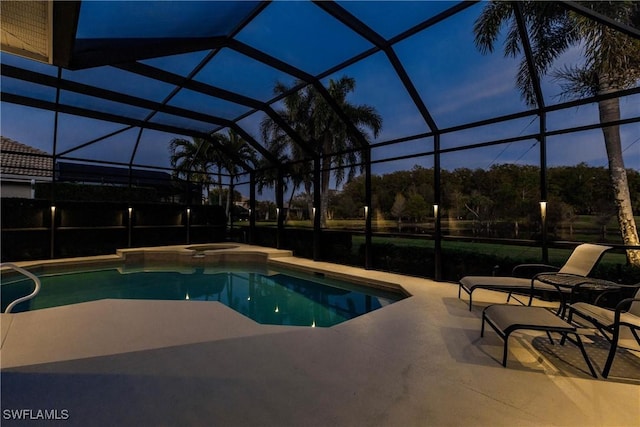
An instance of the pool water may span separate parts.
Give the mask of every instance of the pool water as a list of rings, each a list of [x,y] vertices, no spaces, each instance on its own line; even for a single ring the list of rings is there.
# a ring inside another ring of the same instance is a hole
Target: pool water
[[[224,268],[186,269],[177,267],[172,272],[165,267],[160,271],[138,268],[119,268],[58,274],[50,274],[39,276],[42,282],[41,292],[33,299],[22,303],[12,309],[13,313],[110,298],[125,299],[217,301],[258,322],[264,324],[328,327],[383,307],[404,298],[406,295],[351,284],[344,282],[284,270],[279,271],[251,266],[233,266]],[[1,289],[2,313],[10,302],[31,292],[34,283],[29,280],[16,279],[12,281],[3,281]]]

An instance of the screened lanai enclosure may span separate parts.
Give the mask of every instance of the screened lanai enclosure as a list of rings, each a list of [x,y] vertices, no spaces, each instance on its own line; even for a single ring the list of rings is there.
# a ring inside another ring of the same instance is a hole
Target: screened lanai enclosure
[[[604,258],[599,274],[619,281],[640,281],[637,227],[640,200],[640,7],[637,2],[253,1],[2,1],[2,261],[111,253],[122,247],[199,243],[229,240],[289,249],[299,256],[451,281],[467,274],[507,273],[518,262],[560,263],[579,242],[602,242],[616,248]]]

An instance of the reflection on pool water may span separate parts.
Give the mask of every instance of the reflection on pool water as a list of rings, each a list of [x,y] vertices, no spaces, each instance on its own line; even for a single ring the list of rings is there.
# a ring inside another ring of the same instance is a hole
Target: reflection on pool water
[[[41,275],[42,288],[38,296],[15,307],[12,312],[34,310],[108,298],[133,299],[217,301],[260,323],[269,324],[328,327],[377,309],[404,298],[404,294],[369,288],[331,279],[284,270],[279,271],[261,266],[232,264],[224,267],[207,268],[163,267],[161,272],[156,268],[138,268],[126,267],[58,274]],[[3,281],[1,289],[2,312],[12,300],[31,292],[33,284],[30,280],[15,279]]]

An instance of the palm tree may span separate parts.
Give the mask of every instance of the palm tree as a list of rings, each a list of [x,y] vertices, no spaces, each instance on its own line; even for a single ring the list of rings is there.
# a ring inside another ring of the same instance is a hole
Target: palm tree
[[[278,123],[270,118],[265,118],[261,124],[262,140],[267,141],[268,149],[283,167],[282,172],[284,179],[284,192],[290,191],[289,206],[299,188],[303,185],[307,194],[311,193],[313,182],[313,166],[309,159],[309,155],[304,149],[294,142]],[[278,113],[292,129],[306,141],[313,141],[312,121],[310,116],[311,108],[308,104],[311,98],[299,92],[295,92],[284,99],[285,108]],[[271,168],[266,169],[262,179],[266,179],[262,185],[272,187],[277,179],[277,171]],[[287,93],[291,89],[281,83],[277,83],[274,89],[274,93],[280,95]],[[312,203],[309,203],[308,209],[311,216]]]
[[[177,138],[171,140],[170,145],[171,156],[170,161],[176,177],[198,182],[207,187],[209,195],[211,195],[210,186],[213,182],[211,176],[215,173],[217,177],[218,193],[218,205],[223,206],[223,172],[227,171],[230,177],[230,187],[229,194],[233,193],[234,178],[238,175],[239,171],[236,161],[240,159],[246,163],[255,163],[255,152],[244,139],[240,137],[234,130],[229,130],[228,134],[216,133],[211,135],[211,140],[200,138],[187,139]],[[227,152],[237,153],[236,159],[231,159],[215,146],[214,141],[219,146],[227,148]],[[232,196],[227,195],[226,211],[229,215]]]
[[[225,169],[229,175],[229,189],[227,194],[226,207],[226,212],[227,218],[231,218],[231,206],[233,202],[234,186],[234,181],[240,172],[237,162],[238,159],[248,164],[256,165],[256,152],[243,138],[239,136],[235,130],[229,129],[227,135],[219,135],[221,145],[225,146],[228,152],[234,153],[238,156],[234,159],[222,156],[218,156],[219,161],[218,166],[218,171]],[[223,193],[220,190],[220,195]]]
[[[207,187],[208,193],[211,181],[209,168],[215,163],[214,152],[211,142],[205,139],[201,138],[186,139],[182,138],[175,138],[170,141],[169,149],[170,151],[170,162],[174,172],[174,176],[178,179],[183,179],[198,182],[202,185]]]
[[[303,156],[299,153],[289,154],[289,146],[283,139],[278,142],[272,139],[269,145],[268,150],[281,166],[281,171],[283,175],[283,194],[289,193],[289,200],[287,204],[290,207],[297,191],[303,186],[306,194],[310,194],[312,185],[312,177],[313,171],[311,163],[305,160]],[[265,188],[274,188],[278,180],[278,168],[275,168],[269,160],[265,159],[261,159],[258,166],[257,185],[257,191],[261,194]],[[313,205],[312,200],[307,200],[307,207],[310,217]],[[288,218],[290,213],[288,210],[285,222]],[[263,136],[264,140],[269,140],[267,136]]]
[[[640,78],[640,41],[564,8],[556,2],[522,1],[516,4],[521,8],[529,34],[534,65],[539,76],[548,73],[563,81],[563,97],[577,97],[604,95],[635,86]],[[624,245],[639,245],[638,233],[634,219],[626,171],[623,160],[619,126],[602,127],[608,159],[610,180],[613,188],[618,220]],[[482,53],[493,52],[498,37],[504,24],[508,27],[504,48],[505,56],[518,57],[522,51],[522,42],[515,15],[514,2],[492,1],[486,5],[474,26],[475,42]],[[612,17],[622,24],[631,25],[640,19],[640,3],[631,1],[580,2],[585,6],[601,14]],[[536,105],[534,83],[525,58],[521,62],[517,77],[517,85],[529,105]],[[551,66],[562,53],[574,45],[584,49],[585,64],[552,71]],[[619,98],[615,97],[610,99],[601,99],[598,103],[601,124],[620,120]],[[627,255],[629,264],[640,267],[640,250],[628,250]]]
[[[345,168],[348,169],[348,180],[355,176],[357,164],[362,154],[361,148],[350,133],[347,125],[314,86],[310,85],[288,95],[284,99],[284,108],[277,113],[306,141],[315,148],[321,159],[321,227],[326,226],[330,178],[333,169],[336,185],[345,180]],[[347,95],[355,90],[355,79],[345,76],[337,80],[330,79],[327,91],[347,117],[358,129],[366,141],[370,131],[374,138],[379,134],[383,120],[373,107],[365,105],[354,105],[347,101]],[[311,192],[313,166],[305,152],[269,117],[262,122],[262,135],[270,146],[286,145],[288,149],[288,159],[294,163],[291,173],[295,176],[294,187],[304,184],[307,193]],[[274,89],[275,94],[282,95],[290,92],[291,88],[278,83]],[[293,88],[302,82],[295,82]]]

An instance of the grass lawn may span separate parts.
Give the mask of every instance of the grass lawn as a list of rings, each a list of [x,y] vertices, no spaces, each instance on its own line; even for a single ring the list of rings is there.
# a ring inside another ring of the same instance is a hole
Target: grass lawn
[[[536,260],[541,263],[542,255],[541,247],[522,246],[493,243],[454,241],[442,241],[442,246],[443,250],[453,250],[476,251],[485,254],[494,255],[499,258],[504,258],[508,257],[517,260]],[[429,239],[411,239],[399,237],[377,237],[374,235],[371,241],[375,244],[392,244],[398,246],[428,248],[434,248],[435,242]],[[548,248],[549,264],[560,266],[566,261],[573,250],[567,249]],[[602,260],[603,263],[622,264],[626,264],[626,255],[619,253],[606,253]],[[358,248],[365,243],[365,237],[361,235],[352,236],[353,251],[358,251]]]
[[[536,260],[540,262],[542,258],[541,248],[535,247],[495,243],[456,241],[448,241],[444,240],[441,247],[445,250],[458,250],[475,251],[485,254],[495,255],[498,259],[507,257],[517,260]],[[435,242],[429,238],[423,238],[396,236],[378,236],[374,235],[372,239],[374,244],[392,244],[397,246],[430,248],[434,247]],[[365,224],[363,219],[342,219],[338,220],[328,220],[328,230],[351,230],[364,231]],[[573,224],[575,230],[580,229],[598,230],[601,226],[597,225],[598,218],[594,216],[583,215],[577,217]],[[562,265],[570,255],[572,250],[549,248],[549,263],[553,265]],[[626,264],[626,256],[622,253],[607,253],[603,258],[602,263],[621,264]],[[295,228],[313,228],[313,223],[309,220],[287,220],[285,226]],[[356,234],[352,236],[352,251],[356,254],[365,241],[364,235]],[[375,220],[375,226],[384,229],[391,229],[397,226],[397,222],[393,220]],[[593,234],[576,233],[571,240],[582,241],[596,241]],[[612,218],[607,224],[610,238],[618,235],[616,220]],[[256,223],[262,226],[277,226],[275,221]],[[427,229],[434,224],[428,223],[417,224]],[[415,226],[415,223],[405,223],[405,226]],[[640,217],[636,217],[636,222],[640,225]],[[461,223],[468,223],[468,221],[457,221]]]

